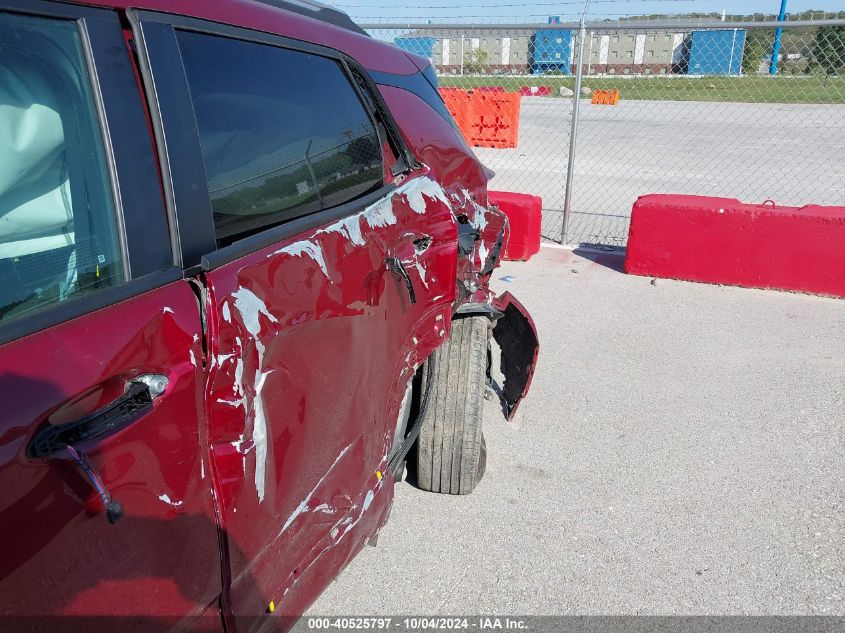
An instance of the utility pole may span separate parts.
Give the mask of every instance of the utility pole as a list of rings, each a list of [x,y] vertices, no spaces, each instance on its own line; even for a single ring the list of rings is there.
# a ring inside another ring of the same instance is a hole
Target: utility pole
[[[770,66],[770,75],[776,75],[777,73],[779,58],[779,53],[781,45],[782,33],[782,27],[776,29]],[[782,22],[785,20],[786,12],[787,0],[781,0],[780,10],[778,18],[778,22]]]

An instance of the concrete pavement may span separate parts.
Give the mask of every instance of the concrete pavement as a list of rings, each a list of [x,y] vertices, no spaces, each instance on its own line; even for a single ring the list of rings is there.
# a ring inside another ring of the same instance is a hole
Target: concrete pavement
[[[487,402],[485,426],[488,450],[487,475],[469,497],[436,496],[399,483],[392,516],[375,548],[366,548],[313,607],[309,615],[426,614],[845,614],[845,301],[793,294],[630,277],[618,272],[622,258],[545,247],[530,263],[507,263],[494,274],[496,289],[512,291],[532,313],[540,331],[541,355],[533,387],[513,424],[506,424],[495,402]],[[508,273],[516,278],[511,284],[498,280]]]

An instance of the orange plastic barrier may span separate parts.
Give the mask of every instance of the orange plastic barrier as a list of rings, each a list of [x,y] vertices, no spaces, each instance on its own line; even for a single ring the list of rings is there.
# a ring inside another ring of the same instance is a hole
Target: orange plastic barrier
[[[518,130],[521,96],[517,93],[502,93],[487,92],[473,94],[474,116],[471,126],[470,144],[478,147],[511,148],[517,147],[518,139]]]
[[[619,90],[594,90],[592,94],[591,104],[617,105],[620,100],[620,95]]]
[[[520,93],[463,90],[455,88],[441,88],[440,92],[448,109],[452,115],[468,144],[478,147],[503,148],[516,148],[518,143],[518,132],[521,97]]]
[[[469,132],[473,117],[472,92],[460,89],[452,88],[441,88],[440,91],[442,97],[447,108],[455,120],[464,137],[469,141]]]

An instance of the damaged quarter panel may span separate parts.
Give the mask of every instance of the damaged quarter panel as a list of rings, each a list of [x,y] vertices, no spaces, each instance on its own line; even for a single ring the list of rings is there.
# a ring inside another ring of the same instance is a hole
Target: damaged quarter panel
[[[508,418],[512,418],[520,401],[527,393],[536,363],[538,348],[537,333],[530,316],[520,303],[508,293],[496,299],[489,287],[490,278],[499,261],[509,235],[507,216],[496,208],[487,206],[487,181],[491,173],[483,167],[463,138],[440,100],[435,88],[423,75],[398,75],[377,71],[372,71],[381,92],[395,114],[406,141],[416,156],[428,164],[448,195],[458,222],[459,245],[456,277],[457,289],[455,313],[491,314],[498,310],[502,315],[495,323],[494,336],[502,351],[502,370],[505,377],[504,394]]]
[[[454,293],[456,228],[441,188],[423,173],[417,173],[377,201],[339,220],[207,272],[210,361],[207,395],[213,462],[219,481],[219,501],[223,528],[230,539],[231,601],[235,615],[262,613],[271,599],[282,614],[300,614],[386,519],[392,497],[393,479],[384,475],[396,417],[412,371],[445,336]],[[386,261],[398,258],[416,292],[416,303],[411,303],[405,281],[389,270]]]
[[[459,225],[459,234],[463,234],[468,249],[460,249],[457,274],[458,293],[456,306],[463,303],[489,303],[492,299],[487,282],[501,254],[502,243],[507,239],[507,218],[500,210],[487,208],[487,189],[488,173],[455,127],[445,118],[448,114],[439,112],[431,103],[441,98],[421,74],[405,76],[374,72],[380,91],[394,114],[408,145],[418,159],[430,166],[432,174],[443,187],[449,198]],[[416,93],[423,93],[424,98]]]

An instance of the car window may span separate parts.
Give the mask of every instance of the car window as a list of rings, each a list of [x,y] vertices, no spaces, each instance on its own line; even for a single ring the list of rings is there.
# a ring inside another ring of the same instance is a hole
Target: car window
[[[121,282],[124,277],[103,142],[77,23],[0,12],[0,195],[0,323],[21,317],[34,311]]]
[[[339,62],[306,52],[180,30],[178,39],[196,115],[218,245],[224,245],[280,222],[348,202],[381,187],[384,177],[379,136]]]

